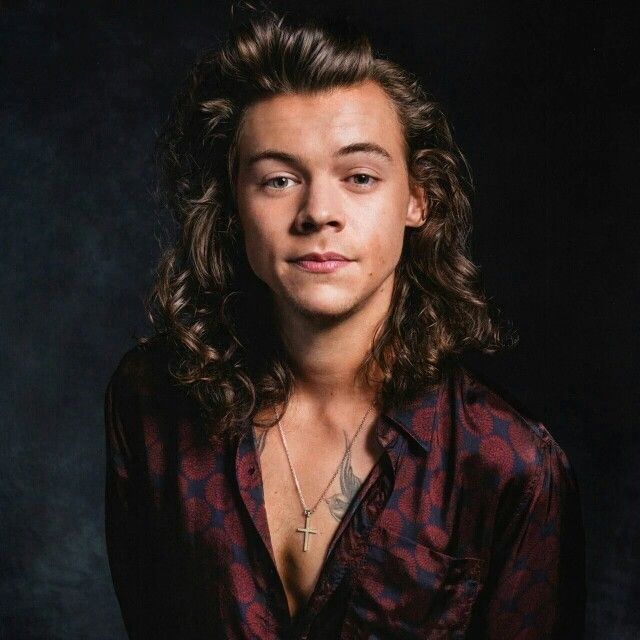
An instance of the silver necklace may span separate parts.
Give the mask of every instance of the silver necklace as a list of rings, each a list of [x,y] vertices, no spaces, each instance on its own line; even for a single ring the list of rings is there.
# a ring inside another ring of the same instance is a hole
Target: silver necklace
[[[375,403],[374,399],[364,416],[352,439],[348,444],[345,452],[336,470],[322,493],[312,508],[308,508],[302,494],[297,476],[293,467],[285,437],[280,424],[280,419],[275,408],[274,411],[279,431],[289,465],[303,509],[303,514],[305,518],[305,523],[304,527],[299,527],[295,530],[304,534],[303,549],[305,553],[309,548],[309,536],[318,532],[310,527],[310,517],[315,511],[336,477],[343,463],[346,456],[350,453],[353,443],[361,430],[368,415]]]

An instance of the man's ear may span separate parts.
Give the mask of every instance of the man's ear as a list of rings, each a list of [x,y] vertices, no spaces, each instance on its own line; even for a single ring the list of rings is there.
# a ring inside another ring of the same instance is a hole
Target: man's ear
[[[406,219],[406,226],[415,227],[421,226],[425,221],[428,214],[428,200],[423,186],[416,182],[410,180],[410,196],[408,205]]]

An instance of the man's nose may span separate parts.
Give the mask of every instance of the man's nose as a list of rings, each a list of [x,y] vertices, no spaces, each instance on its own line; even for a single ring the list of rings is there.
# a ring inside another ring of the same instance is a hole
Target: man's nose
[[[344,225],[344,215],[342,198],[335,178],[328,177],[320,178],[311,179],[307,184],[296,218],[295,225],[297,230],[302,233],[308,233],[328,225],[340,230]]]

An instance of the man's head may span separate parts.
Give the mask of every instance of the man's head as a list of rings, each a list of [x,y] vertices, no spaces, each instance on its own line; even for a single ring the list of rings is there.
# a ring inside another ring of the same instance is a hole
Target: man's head
[[[395,269],[401,257],[405,226],[418,227],[424,220],[426,203],[421,186],[410,181],[405,154],[404,133],[392,101],[375,81],[367,80],[361,83],[309,93],[280,94],[261,100],[247,109],[243,117],[238,139],[235,187],[238,216],[242,225],[248,259],[253,271],[273,292],[280,314],[296,313],[323,321],[339,320],[368,304],[376,316],[383,317],[389,306]],[[348,260],[337,263],[300,260],[307,254],[336,252]]]
[[[180,378],[189,384],[203,404],[232,423],[240,415],[288,394],[292,377],[275,328],[278,314],[295,313],[326,321],[338,320],[368,304],[378,305],[384,318],[362,370],[374,366],[384,374],[383,398],[401,402],[441,376],[445,361],[465,348],[494,349],[500,340],[483,297],[475,287],[476,269],[465,253],[471,210],[465,191],[465,162],[453,140],[445,116],[410,74],[386,59],[375,56],[366,37],[345,30],[290,24],[269,12],[256,13],[252,18],[236,27],[222,49],[204,56],[196,65],[159,140],[161,183],[167,202],[182,229],[176,245],[165,254],[152,296],[152,319],[173,335],[182,350]],[[338,252],[353,261],[330,273],[317,273],[317,266],[297,260],[306,253]]]

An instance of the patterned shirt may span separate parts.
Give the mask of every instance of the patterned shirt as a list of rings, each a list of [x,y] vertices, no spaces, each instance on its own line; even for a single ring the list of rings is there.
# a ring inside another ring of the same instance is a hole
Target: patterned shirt
[[[585,593],[584,570],[584,537],[577,481],[565,454],[542,424],[525,417],[460,364],[442,381],[405,406],[393,406],[379,415],[373,427],[384,452],[354,495],[330,543],[314,591],[303,609],[292,620],[270,542],[256,440],[250,427],[241,435],[213,445],[205,436],[196,406],[168,373],[167,346],[157,340],[126,353],[109,381],[105,396],[106,454],[105,518],[107,548],[113,583],[130,638],[339,639],[489,638],[496,639],[580,638],[583,633]]]

